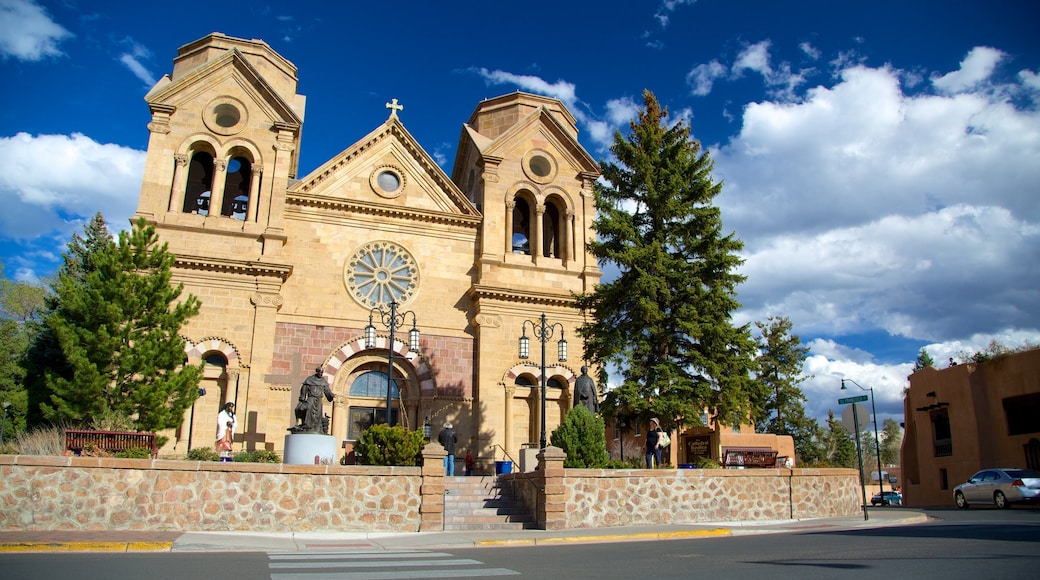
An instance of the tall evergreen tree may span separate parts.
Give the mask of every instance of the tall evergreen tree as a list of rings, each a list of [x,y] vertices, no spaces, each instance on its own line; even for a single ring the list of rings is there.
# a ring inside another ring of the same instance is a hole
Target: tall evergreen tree
[[[881,445],[880,449],[882,462],[885,465],[897,465],[900,463],[902,439],[902,430],[898,423],[892,418],[888,418],[883,421],[881,433]]]
[[[200,301],[191,295],[179,302],[183,286],[171,287],[171,268],[174,258],[159,241],[154,229],[141,219],[130,232],[121,232],[118,243],[72,245],[54,288],[56,305],[45,321],[60,350],[63,359],[43,370],[50,394],[41,407],[46,420],[93,421],[111,412],[132,419],[140,430],[158,430],[177,426],[196,396],[202,366],[184,366],[184,341],[178,333],[182,325],[199,311]]]
[[[826,431],[824,435],[824,449],[827,460],[832,466],[858,469],[858,455],[855,442],[843,425],[842,421],[836,418],[833,412],[829,410]]]
[[[761,385],[750,378],[754,345],[748,326],[734,326],[730,314],[740,306],[735,297],[736,286],[745,279],[734,271],[742,262],[738,254],[744,244],[732,234],[723,235],[720,209],[711,204],[723,186],[712,179],[713,162],[690,135],[690,127],[681,121],[669,127],[664,124],[667,114],[650,91],[644,91],[644,105],[627,139],[617,131],[611,150],[617,162],[600,162],[604,182],[596,184],[596,238],[588,247],[600,261],[618,266],[618,279],[598,285],[593,292],[578,296],[578,306],[592,317],[579,331],[586,341],[586,355],[595,364],[616,366],[621,370],[622,382],[604,412],[611,414],[625,408],[662,418],[667,426],[698,423],[706,409],[724,424],[744,424],[758,413],[754,401],[761,401]]]

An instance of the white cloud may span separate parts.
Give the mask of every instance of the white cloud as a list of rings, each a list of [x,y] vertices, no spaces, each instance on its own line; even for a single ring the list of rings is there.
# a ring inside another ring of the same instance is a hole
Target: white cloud
[[[156,82],[156,77],[141,61],[150,59],[151,53],[143,46],[130,39],[127,40],[131,47],[130,51],[121,55],[119,59],[132,73],[144,83],[147,88],[154,86]]]
[[[948,94],[960,93],[976,87],[990,78],[995,68],[1006,55],[1001,51],[988,47],[974,47],[960,64],[960,69],[932,79],[932,84],[941,91]]]
[[[772,69],[770,65],[770,57],[769,50],[771,43],[769,40],[765,40],[749,46],[740,53],[732,66],[732,70],[734,74],[739,76],[744,70],[750,70],[758,73],[764,77],[767,77],[772,74]]]
[[[821,56],[821,52],[810,43],[806,41],[799,44],[799,47],[802,52],[812,60],[818,60]]]
[[[74,35],[52,20],[44,8],[29,0],[0,0],[0,55],[27,61],[38,61],[48,57],[57,57],[63,54],[59,47],[60,42]]]
[[[967,59],[962,69],[977,72],[958,78],[946,76],[945,87],[962,87],[954,94],[905,94],[901,84],[905,71],[856,65],[843,69],[833,85],[811,88],[798,101],[784,100],[747,104],[740,133],[715,152],[716,177],[727,182],[719,201],[726,229],[744,240],[747,282],[738,289],[744,308],[735,315],[738,323],[764,319],[770,315],[789,316],[799,335],[836,337],[883,332],[934,345],[928,349],[936,361],[985,348],[992,336],[1011,346],[1040,339],[1040,207],[1035,201],[1036,184],[1040,182],[1040,112],[1015,106],[1004,96],[1027,90],[1032,76],[1020,72],[1017,86],[982,86],[990,77],[983,59]],[[913,363],[887,364],[862,351],[852,351],[830,341],[815,340],[804,372],[818,375],[804,385],[813,416],[825,417],[828,408],[841,412],[836,403],[839,374],[875,388],[881,417],[901,415],[901,392]]]
[[[6,200],[5,211],[0,214],[0,239],[34,242],[54,243],[46,249],[60,254],[71,234],[80,230],[84,221],[100,210],[114,232],[123,229],[136,209],[143,173],[145,153],[119,145],[98,143],[81,134],[33,136],[25,133],[19,133],[11,137],[0,138],[0,196]],[[31,277],[31,273],[22,271],[19,276]]]
[[[670,21],[670,14],[675,11],[676,8],[682,6],[691,6],[696,3],[696,0],[664,0],[653,16],[658,22],[662,28],[667,28]]]
[[[485,68],[475,68],[474,70],[490,84],[513,84],[524,90],[556,98],[563,102],[577,118],[580,112],[576,105],[577,101],[574,84],[560,80],[552,84],[539,77],[531,75],[519,75],[499,70],[491,71]]]
[[[708,63],[697,65],[687,74],[686,82],[692,86],[691,94],[698,96],[705,96],[711,93],[712,88],[715,81],[726,76],[728,71],[726,67],[716,60],[713,60]]]
[[[1029,70],[1021,70],[1018,75],[1020,80],[1025,87],[1031,91],[1040,92],[1040,75]]]

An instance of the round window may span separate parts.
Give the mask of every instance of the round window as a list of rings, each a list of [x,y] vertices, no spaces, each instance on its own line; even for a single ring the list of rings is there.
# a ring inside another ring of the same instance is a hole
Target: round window
[[[377,177],[378,186],[383,190],[387,192],[395,192],[401,186],[400,178],[394,173],[390,171],[381,171]]]
[[[545,157],[541,155],[534,155],[529,162],[529,166],[533,174],[539,177],[546,177],[550,175],[552,171],[552,166],[549,160]]]
[[[353,298],[364,307],[370,308],[389,304],[390,302],[405,303],[413,297],[418,287],[419,279],[419,271],[414,258],[402,247],[390,241],[378,241],[368,243],[357,250],[346,263],[344,275],[347,287]]]
[[[214,109],[214,120],[219,127],[229,128],[233,127],[239,123],[241,119],[240,111],[234,105],[227,103],[218,104]]]
[[[395,198],[399,196],[403,193],[406,180],[403,172],[398,167],[386,165],[375,169],[370,175],[370,186],[375,193],[385,198]]]

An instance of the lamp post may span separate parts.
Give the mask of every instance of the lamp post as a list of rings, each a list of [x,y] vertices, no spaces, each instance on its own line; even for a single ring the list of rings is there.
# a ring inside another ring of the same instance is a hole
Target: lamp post
[[[567,359],[567,343],[564,337],[564,326],[560,323],[547,324],[546,314],[542,313],[538,321],[524,320],[522,324],[522,335],[519,341],[519,358],[524,359],[529,359],[529,339],[526,335],[526,328],[530,323],[534,337],[540,340],[541,346],[541,399],[540,404],[541,414],[540,437],[540,448],[544,449],[546,445],[546,342],[553,337],[555,330],[559,329],[561,338],[558,344],[558,360],[565,363]]]
[[[841,378],[841,390],[847,390],[845,383],[847,381],[853,384],[862,390],[870,392],[874,428],[875,436],[875,448],[877,460],[879,487],[879,491],[881,495],[883,506],[884,490],[884,484],[882,474],[882,466],[881,462],[876,409],[874,399],[873,387],[865,388],[854,381],[850,379]]]
[[[194,415],[196,400],[192,404],[190,416],[189,426],[189,430],[187,446],[187,451],[191,450],[193,430]],[[201,397],[206,395],[206,390],[203,388],[198,388],[197,395]]]
[[[13,404],[5,400],[2,404],[3,410],[3,418],[0,422],[0,445],[3,445],[4,434],[6,426],[6,416],[9,409]]]
[[[393,426],[392,409],[393,360],[394,356],[395,330],[405,325],[407,315],[411,315],[413,324],[409,334],[409,348],[413,351],[419,351],[419,331],[417,327],[417,316],[412,310],[401,313],[397,311],[398,305],[396,301],[391,301],[389,313],[381,307],[375,307],[370,310],[369,319],[369,324],[365,329],[365,340],[366,348],[375,348],[375,334],[376,330],[373,324],[373,314],[378,314],[383,326],[387,327],[389,331],[386,412],[386,420],[388,428]]]

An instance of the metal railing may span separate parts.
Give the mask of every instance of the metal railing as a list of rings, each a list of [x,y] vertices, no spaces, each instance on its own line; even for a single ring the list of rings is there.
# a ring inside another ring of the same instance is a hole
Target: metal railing
[[[92,446],[110,453],[114,453],[135,448],[147,448],[154,458],[157,454],[156,435],[152,433],[82,430],[65,430],[65,449],[80,455],[86,447]]]

